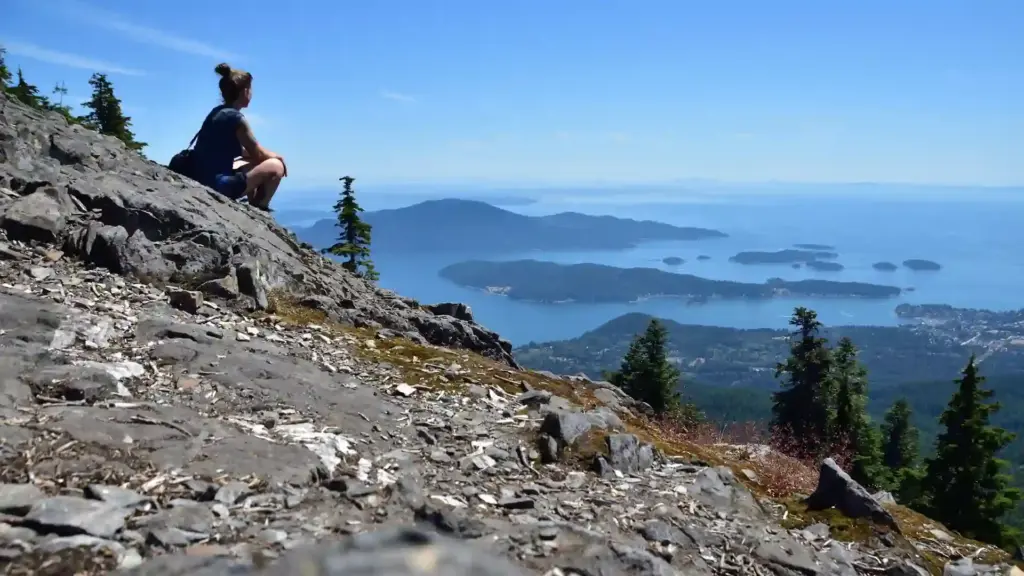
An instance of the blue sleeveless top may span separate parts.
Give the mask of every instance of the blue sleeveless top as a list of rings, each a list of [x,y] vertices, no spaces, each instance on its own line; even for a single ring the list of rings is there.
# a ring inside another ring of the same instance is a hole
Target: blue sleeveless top
[[[242,155],[242,148],[237,136],[237,128],[244,119],[242,113],[237,109],[222,105],[214,108],[208,116],[208,120],[201,129],[192,153],[193,161],[194,179],[205,186],[215,187],[217,175],[232,175],[234,159]]]

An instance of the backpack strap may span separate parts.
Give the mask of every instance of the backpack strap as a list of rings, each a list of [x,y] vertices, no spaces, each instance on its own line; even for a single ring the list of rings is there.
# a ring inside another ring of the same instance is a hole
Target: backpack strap
[[[190,149],[194,146],[198,139],[198,138],[202,131],[207,125],[211,119],[215,112],[219,111],[222,107],[216,107],[210,112],[204,120],[199,131],[195,135],[191,140],[186,150]]]

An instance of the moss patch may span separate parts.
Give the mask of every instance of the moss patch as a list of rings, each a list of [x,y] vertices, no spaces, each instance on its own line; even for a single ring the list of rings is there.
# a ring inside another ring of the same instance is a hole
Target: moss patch
[[[791,497],[782,501],[788,513],[780,523],[786,529],[802,529],[814,524],[821,523],[827,524],[830,528],[830,536],[837,540],[851,542],[867,543],[881,532],[888,532],[887,528],[873,525],[869,520],[849,518],[836,509],[810,511],[801,499]]]
[[[944,532],[953,537],[953,541],[945,543],[956,551],[957,555],[967,556],[972,555],[980,549],[984,549],[975,558],[975,562],[991,564],[1012,561],[1011,555],[1004,550],[961,536],[937,522],[915,511],[903,506],[890,504],[884,507],[896,518],[904,534],[909,538],[913,539],[936,538],[930,531],[936,529]],[[945,560],[941,560],[940,564],[944,564]]]
[[[601,429],[591,429],[573,444],[565,449],[562,456],[563,461],[572,467],[579,469],[589,469],[597,455],[608,455],[608,442],[609,432]]]
[[[284,323],[303,326],[312,324],[323,325],[332,325],[336,328],[341,328],[340,324],[332,323],[324,312],[308,306],[301,305],[292,295],[282,291],[271,291],[268,295],[269,308],[268,312]]]

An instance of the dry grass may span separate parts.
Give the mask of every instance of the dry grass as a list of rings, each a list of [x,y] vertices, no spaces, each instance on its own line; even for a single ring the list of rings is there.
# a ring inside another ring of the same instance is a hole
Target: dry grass
[[[433,389],[456,389],[471,384],[493,386],[511,394],[518,394],[530,389],[548,390],[588,409],[600,404],[589,389],[561,379],[553,379],[531,371],[518,371],[496,361],[465,350],[418,344],[404,338],[379,339],[374,330],[343,325],[330,321],[323,312],[302,306],[285,293],[275,293],[271,295],[272,318],[283,323],[299,325],[317,324],[334,333],[348,336],[353,345],[353,353],[364,360],[388,363],[400,371],[407,384]],[[451,365],[456,363],[458,376],[454,379],[444,373]]]
[[[750,423],[725,426],[718,426],[706,423],[686,426],[669,419],[641,418],[631,419],[630,423],[644,433],[640,434],[668,454],[690,454],[707,463],[728,466],[757,495],[772,498],[784,498],[799,494],[810,494],[816,486],[818,479],[818,463],[808,459],[799,459],[788,456],[779,449],[779,442],[767,437],[760,426]],[[744,468],[751,471],[758,477],[756,482],[748,481],[745,474],[740,473]]]
[[[886,530],[862,520],[851,520],[835,510],[808,511],[802,503],[802,497],[813,492],[817,484],[820,462],[810,458],[794,458],[783,454],[794,445],[778,435],[768,437],[761,426],[747,424],[721,427],[707,424],[689,426],[667,419],[634,416],[625,419],[628,431],[656,447],[664,454],[710,465],[728,465],[756,496],[769,498],[786,506],[788,513],[783,523],[786,528],[802,528],[818,522],[828,523],[835,539],[868,543]],[[322,312],[301,306],[286,296],[275,294],[272,298],[275,320],[295,324],[317,324],[334,333],[347,336],[355,355],[368,361],[388,363],[396,368],[408,384],[434,390],[460,391],[470,384],[494,387],[516,395],[528,389],[546,390],[589,409],[601,404],[585,384],[552,378],[528,370],[518,371],[493,360],[468,351],[420,345],[403,338],[377,339],[375,331],[331,323]],[[902,506],[887,507],[897,520],[904,535],[911,540],[935,538],[929,531],[937,528],[955,537],[946,554],[924,551],[920,553],[930,572],[940,574],[946,556],[969,555],[981,550],[977,557],[978,562],[1009,562],[1009,555],[1004,551],[962,538],[927,518]],[[604,452],[606,433],[593,431],[566,452],[566,457],[582,466],[590,463],[594,454]],[[906,539],[899,537],[910,552],[919,553]],[[755,483],[742,473],[745,468],[757,476]],[[845,454],[835,456],[841,467],[846,462]],[[771,447],[767,450],[749,450],[758,446]],[[457,371],[446,370],[453,364],[459,365]]]

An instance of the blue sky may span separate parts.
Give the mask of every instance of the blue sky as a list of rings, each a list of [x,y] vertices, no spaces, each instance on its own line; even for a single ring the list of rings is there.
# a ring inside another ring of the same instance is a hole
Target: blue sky
[[[207,110],[218,101],[213,65],[223,60],[254,73],[254,101],[249,113],[259,140],[288,159],[291,186],[330,185],[349,172],[365,183],[473,183],[547,185],[656,182],[690,177],[736,181],[891,182],[1003,185],[1024,185],[1024,3],[1019,0],[715,0],[510,0],[249,1],[235,9],[205,0],[148,1],[128,0],[6,0],[0,34],[11,65],[22,65],[28,80],[46,88],[65,81],[73,101],[84,100],[92,71],[108,71],[139,138],[150,143],[149,156],[163,162],[188,142]]]

